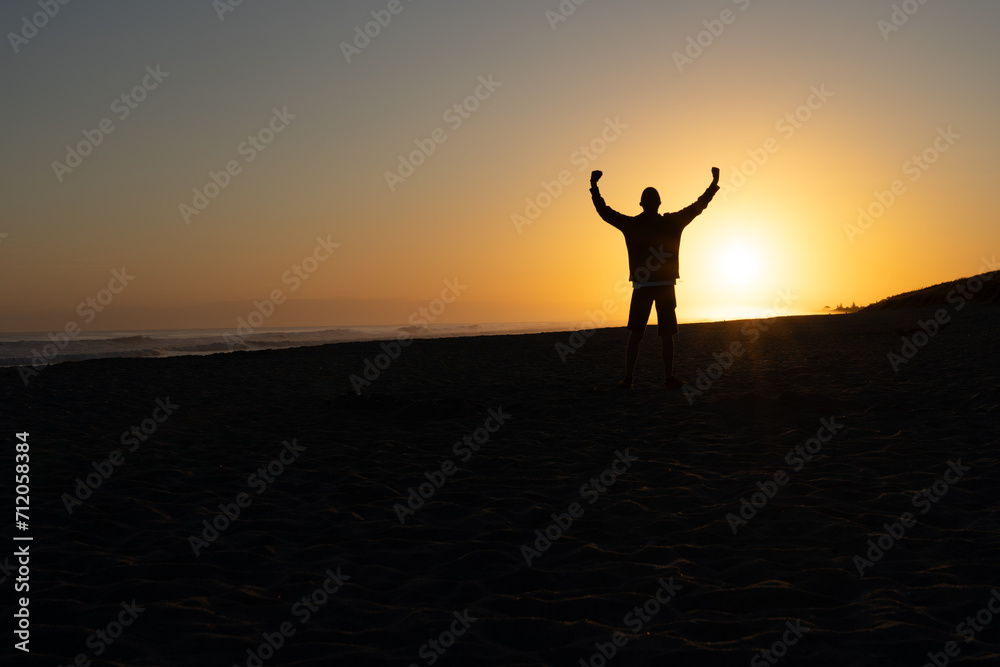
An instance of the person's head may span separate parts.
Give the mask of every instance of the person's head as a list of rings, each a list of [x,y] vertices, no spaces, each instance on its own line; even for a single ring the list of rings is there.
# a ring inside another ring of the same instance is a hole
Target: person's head
[[[650,212],[657,213],[661,204],[661,200],[657,190],[652,187],[648,187],[642,193],[640,201],[640,205],[645,212]]]

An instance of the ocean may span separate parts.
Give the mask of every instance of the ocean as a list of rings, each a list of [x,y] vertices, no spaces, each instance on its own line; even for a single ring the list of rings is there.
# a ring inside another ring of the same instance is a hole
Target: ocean
[[[245,336],[236,336],[232,329],[171,330],[82,332],[70,339],[65,333],[32,332],[0,333],[0,366],[41,366],[57,363],[90,359],[125,357],[164,357],[217,354],[245,351],[311,346],[347,342],[389,340],[400,337],[425,338],[536,333],[548,331],[572,331],[580,328],[580,323],[552,322],[546,323],[456,324],[435,324],[419,327],[398,325],[337,327],[260,328]]]

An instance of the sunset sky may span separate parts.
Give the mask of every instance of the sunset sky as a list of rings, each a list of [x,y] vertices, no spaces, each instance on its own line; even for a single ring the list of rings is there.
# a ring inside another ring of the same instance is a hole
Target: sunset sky
[[[264,1],[82,2],[7,0],[0,9],[3,106],[0,217],[0,331],[50,331],[76,319],[85,330],[226,327],[279,289],[287,301],[276,309],[271,326],[399,324],[457,280],[464,289],[440,317],[441,322],[586,321],[612,298],[622,318],[628,304],[626,250],[621,234],[596,216],[588,193],[590,170],[603,169],[602,191],[611,207],[634,215],[642,188],[655,185],[671,212],[692,203],[710,183],[712,166],[721,168],[724,190],[682,236],[678,315],[681,321],[759,317],[778,299],[785,312],[808,313],[839,302],[866,304],[886,296],[985,271],[1000,247],[995,205],[1000,107],[1000,4],[996,0],[803,2],[799,0],[677,1],[538,0]],[[109,288],[119,292],[90,323],[82,320],[77,305]],[[421,148],[412,171],[399,163]],[[124,266],[127,285],[111,279]]]

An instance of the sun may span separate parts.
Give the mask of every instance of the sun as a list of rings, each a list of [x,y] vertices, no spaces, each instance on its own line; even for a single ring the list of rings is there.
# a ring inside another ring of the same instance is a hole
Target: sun
[[[732,244],[724,248],[718,256],[717,269],[720,280],[730,286],[740,286],[745,287],[754,285],[761,269],[761,257],[759,252],[751,245],[742,242]]]

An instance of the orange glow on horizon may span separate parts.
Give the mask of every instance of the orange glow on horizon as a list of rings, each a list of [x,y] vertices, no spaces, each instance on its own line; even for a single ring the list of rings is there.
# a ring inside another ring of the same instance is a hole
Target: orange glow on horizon
[[[601,193],[618,212],[636,214],[644,187],[658,188],[666,211],[678,211],[698,198],[719,166],[724,189],[682,235],[678,292],[679,321],[761,316],[780,294],[795,295],[788,313],[814,313],[840,302],[861,304],[973,273],[998,250],[990,196],[1000,141],[993,114],[1000,97],[988,64],[1000,61],[1000,47],[989,28],[1000,19],[1000,5],[922,6],[917,18],[886,40],[876,26],[883,9],[867,6],[738,3],[735,22],[680,70],[673,55],[718,14],[695,4],[584,5],[553,30],[539,8],[499,2],[474,8],[448,1],[440,7],[410,10],[348,63],[338,45],[368,13],[348,4],[244,7],[220,25],[172,5],[133,8],[121,15],[95,7],[86,31],[67,19],[51,23],[11,64],[11,107],[5,131],[4,179],[9,188],[0,240],[0,327],[9,330],[61,328],[80,301],[102,289],[111,271],[125,267],[137,277],[92,328],[166,322],[175,327],[228,326],[238,310],[282,288],[290,305],[274,315],[281,326],[393,323],[438,293],[444,280],[461,280],[469,289],[440,317],[449,323],[584,321],[610,298],[628,312],[627,259],[622,235],[597,217],[588,193],[590,170],[602,169]],[[170,75],[126,119],[115,116],[109,104],[141,79],[152,53]],[[108,115],[116,126],[71,172],[54,175],[52,166]],[[282,277],[312,252],[319,237],[341,245],[294,289]],[[290,120],[252,160],[239,148],[266,129],[277,108]],[[179,212],[214,176],[226,182],[190,220]],[[192,48],[179,47],[179,25]]]

